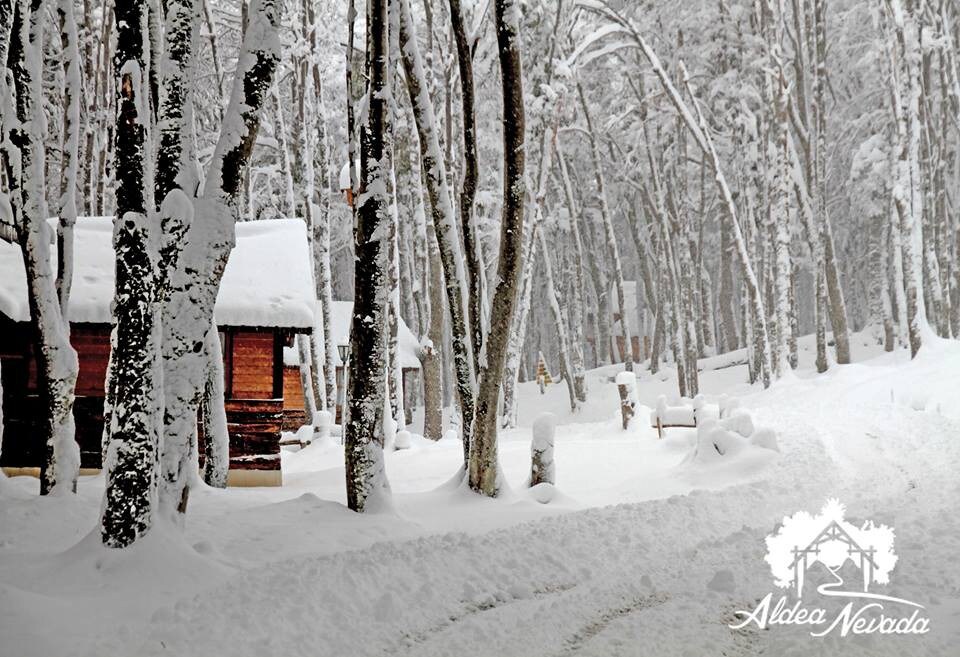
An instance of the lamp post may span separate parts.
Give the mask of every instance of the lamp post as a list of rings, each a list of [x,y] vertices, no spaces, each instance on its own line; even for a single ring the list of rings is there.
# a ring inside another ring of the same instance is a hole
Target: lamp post
[[[338,400],[338,404],[340,411],[340,420],[342,425],[345,418],[346,387],[348,378],[348,369],[350,354],[350,343],[337,345],[338,352],[341,362],[341,371],[339,379],[337,396]]]

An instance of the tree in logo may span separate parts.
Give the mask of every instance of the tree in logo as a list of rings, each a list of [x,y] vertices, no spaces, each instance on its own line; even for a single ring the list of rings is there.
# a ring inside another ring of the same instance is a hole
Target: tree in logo
[[[781,588],[795,587],[797,596],[801,595],[806,571],[816,563],[822,564],[838,581],[825,587],[839,586],[843,581],[838,572],[848,560],[861,570],[864,593],[872,583],[887,584],[889,576],[898,559],[893,549],[894,533],[892,527],[867,521],[859,528],[844,519],[845,508],[837,499],[829,499],[817,516],[802,511],[785,518],[778,531],[766,537],[767,553],[765,560],[770,566],[776,585]]]

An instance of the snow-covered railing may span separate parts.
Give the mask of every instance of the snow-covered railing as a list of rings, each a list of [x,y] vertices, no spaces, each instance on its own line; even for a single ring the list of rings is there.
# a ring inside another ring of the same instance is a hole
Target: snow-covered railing
[[[718,420],[728,417],[736,406],[736,401],[729,399],[726,395],[722,395],[716,403],[711,403],[702,395],[698,395],[693,399],[681,398],[679,405],[668,405],[665,395],[658,396],[657,404],[650,417],[651,427],[657,429],[658,437],[662,438],[663,430],[667,428],[695,428],[701,423],[707,420]]]

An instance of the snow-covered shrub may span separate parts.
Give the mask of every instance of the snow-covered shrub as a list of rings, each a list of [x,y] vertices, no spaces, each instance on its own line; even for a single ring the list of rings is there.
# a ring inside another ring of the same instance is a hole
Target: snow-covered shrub
[[[701,463],[708,463],[718,461],[730,451],[730,441],[729,437],[733,435],[721,427],[715,422],[708,421],[697,427],[696,443],[688,460]]]
[[[396,433],[394,444],[395,450],[403,450],[411,448],[411,436],[410,431],[402,430]]]
[[[694,417],[697,424],[701,423],[708,420],[719,420],[721,416],[721,411],[719,406],[715,404],[711,404],[707,403],[706,398],[702,395],[697,395],[693,401],[693,407]]]
[[[543,413],[535,419],[532,428],[531,457],[531,466],[530,487],[543,483],[555,484],[554,442],[556,419],[552,413]]]
[[[314,428],[309,425],[303,425],[298,428],[295,435],[301,445],[308,445],[314,440]]]
[[[705,463],[718,462],[723,459],[735,456],[749,450],[757,448],[779,451],[775,433],[768,428],[755,429],[751,416],[744,411],[738,409],[729,416],[719,420],[707,418],[698,423],[695,445],[686,460],[688,462]]]
[[[737,409],[728,416],[718,421],[721,426],[726,429],[737,433],[744,438],[749,438],[754,432],[754,427],[751,416],[743,410]]]
[[[778,443],[775,432],[771,429],[767,428],[760,428],[755,430],[753,434],[750,438],[750,443],[755,446],[775,451],[779,451]]]
[[[739,408],[739,400],[735,398],[732,398],[725,394],[720,396],[718,401],[720,418],[728,418],[735,410]]]

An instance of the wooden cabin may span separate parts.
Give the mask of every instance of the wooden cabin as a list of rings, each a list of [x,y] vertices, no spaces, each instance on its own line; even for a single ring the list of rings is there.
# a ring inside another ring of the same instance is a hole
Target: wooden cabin
[[[226,411],[230,436],[230,469],[228,481],[231,485],[281,485],[282,477],[279,445],[284,403],[283,348],[293,344],[294,335],[312,331],[315,293],[305,225],[300,219],[240,222],[236,229],[236,245],[227,264],[215,308],[215,318],[220,331],[224,357]],[[81,449],[81,467],[84,474],[96,473],[101,467],[104,385],[109,354],[110,313],[113,285],[112,218],[80,218],[76,226],[74,282],[68,314],[71,324],[71,341],[78,354],[79,370],[75,401],[76,437]],[[40,425],[43,415],[37,393],[35,350],[26,295],[26,283],[19,246],[0,241],[0,368],[3,391],[3,439],[0,466],[9,474],[38,474],[43,452]]]
[[[417,404],[420,382],[420,343],[401,318],[398,324],[398,344],[403,383],[406,418],[407,424],[412,423],[412,410]],[[284,431],[295,431],[306,422],[302,387],[299,372],[299,355],[295,345],[284,349],[283,359],[284,411]],[[334,301],[331,311],[331,335],[326,342],[333,351],[338,389],[342,388],[344,372],[339,349],[350,344],[350,329],[353,306],[353,301]],[[343,399],[341,390],[335,405],[334,422],[341,423]],[[318,302],[316,310],[318,321],[323,311]]]

